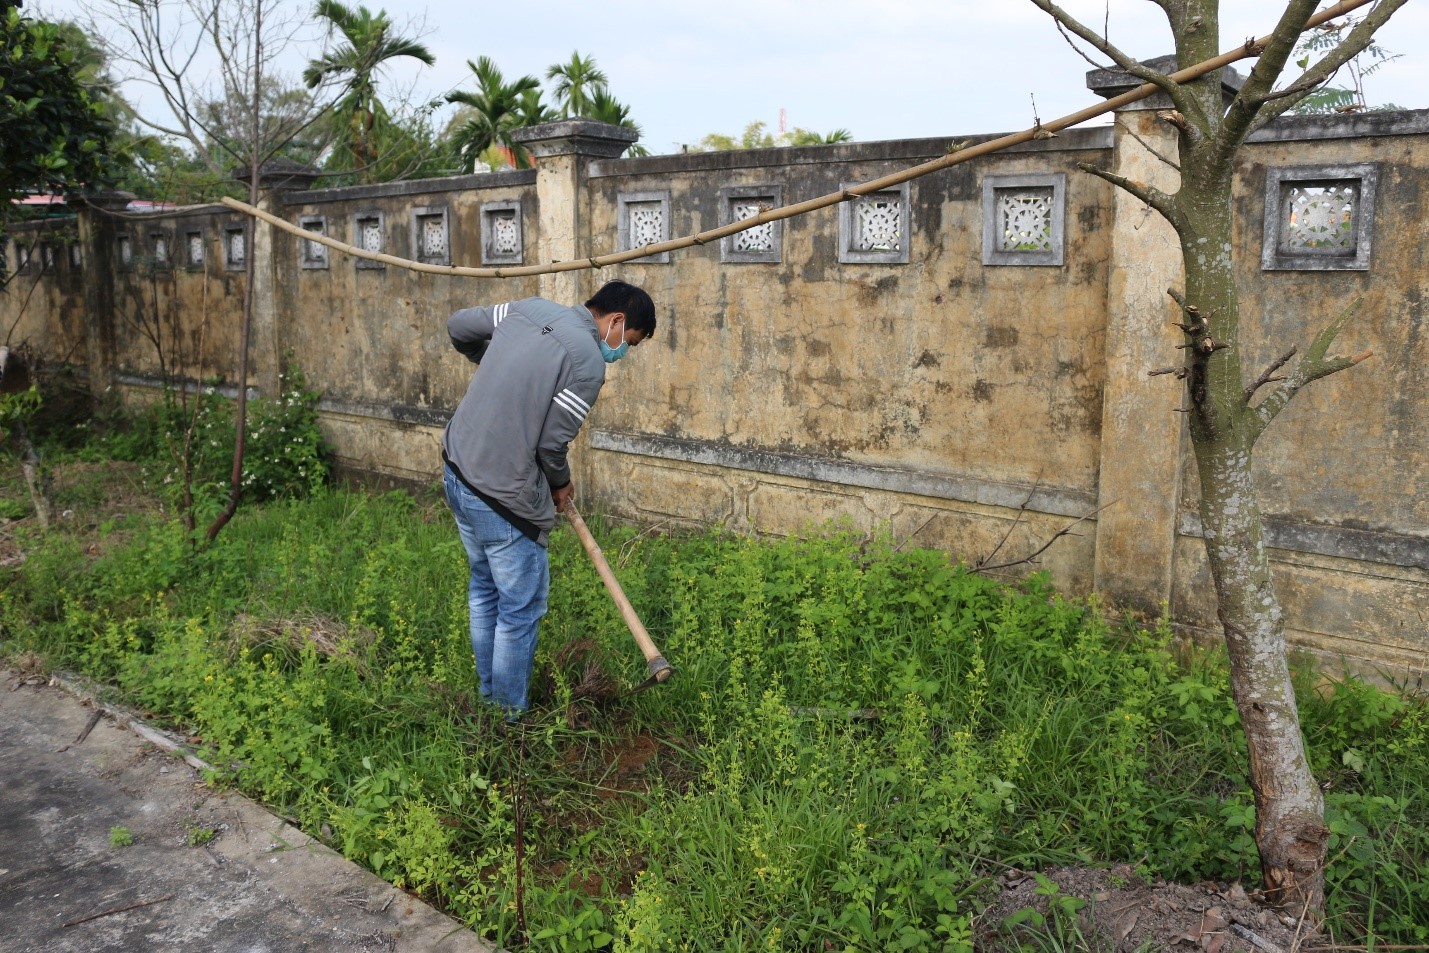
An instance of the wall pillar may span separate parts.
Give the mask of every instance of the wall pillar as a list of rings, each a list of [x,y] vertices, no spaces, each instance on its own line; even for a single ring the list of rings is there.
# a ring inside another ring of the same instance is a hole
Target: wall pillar
[[[586,175],[589,165],[597,159],[618,157],[639,138],[635,131],[603,123],[586,120],[567,120],[512,131],[512,139],[530,152],[536,164],[539,225],[536,261],[542,263],[566,261],[589,256],[588,242],[583,234],[581,212]],[[572,271],[539,276],[540,296],[565,304],[578,303],[588,297],[579,293],[582,282],[580,273]]]
[[[85,305],[85,353],[90,394],[95,401],[101,401],[112,384],[116,350],[116,324],[119,319],[115,306],[115,275],[118,269],[115,218],[111,213],[124,211],[135,197],[133,193],[121,191],[101,191],[86,194],[77,208],[77,226],[82,258],[81,266]]]
[[[1164,218],[1123,189],[1114,189],[1112,259],[1109,264],[1105,388],[1103,402],[1098,498],[1102,505],[1117,501],[1098,515],[1094,572],[1094,589],[1114,603],[1155,615],[1171,599],[1174,551],[1186,429],[1184,415],[1175,411],[1185,405],[1185,386],[1171,376],[1149,378],[1146,371],[1183,362],[1170,323],[1178,318],[1167,290],[1184,286],[1184,271],[1178,235]],[[1116,173],[1174,194],[1180,183],[1176,129],[1155,116],[1173,104],[1160,92],[1115,113],[1114,158]],[[1088,72],[1087,87],[1109,99],[1142,83],[1118,69]],[[1222,85],[1232,96],[1242,80],[1233,70],[1223,71]],[[1175,71],[1175,57],[1162,57],[1145,63],[1155,70]]]
[[[250,328],[249,379],[243,385],[256,387],[262,397],[277,397],[281,392],[280,376],[284,371],[283,317],[280,312],[279,280],[282,272],[279,256],[288,252],[295,240],[262,219],[254,218],[250,253],[254,255],[253,315]],[[257,208],[282,218],[285,192],[309,189],[318,176],[317,170],[288,159],[279,158],[263,163],[258,171],[260,192]],[[234,174],[247,181],[246,168]]]

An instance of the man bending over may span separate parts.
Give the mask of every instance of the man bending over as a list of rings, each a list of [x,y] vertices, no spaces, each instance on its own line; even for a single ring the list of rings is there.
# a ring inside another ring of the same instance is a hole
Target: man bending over
[[[453,347],[480,366],[445,431],[442,446],[445,492],[468,556],[470,631],[482,700],[501,709],[511,722],[526,710],[539,621],[546,611],[549,580],[547,537],[557,514],[574,495],[567,459],[568,446],[594,405],[605,378],[605,367],[654,334],[657,323],[652,299],[642,289],[618,280],[606,284],[583,306],[567,307],[539,297],[459,310],[447,322]]]

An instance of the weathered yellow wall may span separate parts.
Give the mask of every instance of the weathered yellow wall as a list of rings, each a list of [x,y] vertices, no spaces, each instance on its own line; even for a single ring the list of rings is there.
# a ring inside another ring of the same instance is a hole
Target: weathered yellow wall
[[[227,270],[222,238],[225,226],[241,226],[243,221],[220,206],[202,206],[170,213],[141,216],[130,215],[109,221],[111,243],[123,232],[131,236],[135,256],[131,266],[113,269],[114,369],[125,378],[158,379],[166,372],[180,379],[233,381],[236,372],[245,273]],[[197,270],[186,266],[185,234],[194,228],[202,231],[205,247],[204,266]],[[170,252],[168,263],[156,263],[150,253],[150,234],[160,230],[168,237]],[[163,356],[162,364],[155,338],[162,340]],[[117,245],[113,260],[118,263]]]
[[[37,356],[50,361],[72,360],[84,364],[85,306],[82,268],[76,271],[69,259],[68,244],[78,240],[73,221],[11,225],[0,264],[10,281],[0,293],[0,344],[14,348],[27,347]],[[18,271],[18,246],[30,247],[32,257],[28,270]],[[44,271],[42,248],[45,244],[56,250],[53,268]]]
[[[1336,664],[1342,656],[1357,667],[1368,658],[1389,677],[1413,683],[1424,676],[1429,638],[1429,494],[1423,490],[1429,478],[1429,341],[1426,337],[1425,306],[1429,288],[1424,199],[1429,195],[1429,135],[1401,135],[1251,143],[1243,152],[1237,171],[1237,258],[1242,294],[1242,366],[1249,380],[1293,345],[1304,351],[1324,325],[1359,298],[1362,306],[1334,345],[1333,353],[1375,352],[1369,361],[1304,388],[1256,445],[1255,467],[1268,527],[1274,578],[1293,642]],[[1261,253],[1267,167],[1377,163],[1379,170],[1371,264],[1368,271],[1261,271]],[[1200,497],[1194,463],[1186,454],[1181,524],[1188,531],[1177,544],[1174,612],[1179,621],[1209,634],[1220,631],[1195,512]]]
[[[1075,166],[1119,164],[1142,177],[1169,174],[1141,148],[1160,134],[1149,114],[1122,113],[1116,132],[1082,129],[912,181],[909,264],[839,264],[836,208],[786,221],[779,263],[722,263],[716,243],[673,254],[673,260],[513,281],[454,279],[363,267],[335,252],[326,271],[300,269],[298,240],[275,229],[265,234],[251,386],[270,394],[289,353],[323,395],[323,422],[344,466],[414,480],[436,480],[441,426],[466,389],[472,367],[449,347],[443,323],[455,308],[552,292],[579,302],[612,276],[643,284],[657,301],[658,335],[617,364],[575,450],[580,498],[625,518],[670,526],[720,522],[752,533],[795,534],[831,518],[966,557],[1018,558],[1096,506],[1122,500],[1049,550],[1038,565],[1070,592],[1100,591],[1153,613],[1164,600],[1186,630],[1213,636],[1217,626],[1196,513],[1197,483],[1180,423],[1178,382],[1144,372],[1180,361],[1164,289],[1180,280],[1174,244],[1148,210]],[[1242,360],[1250,376],[1293,344],[1301,346],[1357,296],[1365,301],[1337,349],[1376,352],[1373,360],[1307,388],[1273,426],[1256,451],[1274,570],[1292,638],[1318,654],[1376,661],[1404,678],[1423,675],[1429,635],[1429,435],[1423,406],[1429,379],[1423,312],[1429,278],[1422,210],[1429,179],[1429,112],[1390,117],[1335,117],[1285,121],[1244,149],[1237,176],[1237,252],[1243,291]],[[520,199],[527,261],[615,252],[618,194],[668,190],[674,236],[719,225],[720,188],[776,184],[793,203],[939,156],[947,142],[913,141],[628,160],[555,145],[539,171],[270,196],[269,205],[290,221],[323,214],[330,235],[351,242],[355,212],[383,211],[388,252],[410,258],[413,208],[447,207],[453,262],[480,265],[480,204]],[[193,360],[183,373],[233,382],[243,274],[224,271],[218,237],[235,215],[209,207],[145,219],[170,228],[176,263],[170,272],[113,274],[112,363],[123,381],[157,376],[152,344],[137,334],[125,311],[136,297],[179,319]],[[1377,162],[1373,260],[1368,271],[1261,271],[1266,167]],[[1066,264],[1030,267],[982,264],[982,186],[988,175],[1066,174]],[[0,298],[0,318],[51,356],[91,353],[104,321],[86,302],[105,300],[95,273],[68,274],[43,275],[22,317],[14,287]],[[202,275],[180,266],[187,221],[204,221],[211,253]],[[198,346],[206,286],[208,325]]]
[[[675,255],[672,264],[628,264],[620,272],[653,294],[663,321],[654,341],[615,366],[588,428],[598,449],[604,432],[659,436],[703,446],[847,461],[865,467],[860,479],[880,483],[875,469],[893,469],[902,480],[930,477],[965,484],[956,495],[915,495],[890,487],[841,485],[594,449],[582,474],[603,506],[632,518],[721,519],[740,529],[779,534],[843,516],[865,531],[887,524],[895,534],[973,558],[992,552],[1035,485],[1089,499],[1096,493],[1101,400],[1110,185],[1075,172],[1074,162],[1105,160],[1104,139],[1088,137],[1092,149],[1030,149],[956,167],[911,183],[911,255],[909,264],[839,264],[836,208],[787,221],[782,263],[722,263],[715,243]],[[592,255],[615,251],[617,194],[669,189],[675,235],[717,226],[719,188],[779,183],[786,203],[800,201],[934,157],[938,143],[671,157],[653,174],[641,160],[604,163],[591,181],[588,243]],[[982,176],[1067,172],[1067,262],[1066,267],[984,267],[982,263]],[[1063,584],[1084,590],[1090,583],[1089,549],[1076,544],[1054,550],[1045,564]],[[1002,555],[1023,554],[1069,518],[1036,513],[1016,528]],[[972,488],[994,483],[1004,505],[981,503]],[[890,154],[876,162],[860,158],[878,150]]]

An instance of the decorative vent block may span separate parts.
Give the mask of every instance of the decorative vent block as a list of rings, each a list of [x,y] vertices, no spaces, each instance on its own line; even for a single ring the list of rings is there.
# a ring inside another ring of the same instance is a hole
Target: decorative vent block
[[[617,194],[618,212],[618,238],[620,251],[633,250],[668,240],[670,233],[670,200],[668,191],[652,191]],[[641,263],[667,263],[671,260],[668,251],[637,259]]]
[[[224,244],[225,254],[225,269],[233,271],[244,270],[246,260],[246,233],[244,227],[239,226],[225,228]]]
[[[1060,173],[1016,176],[987,176],[983,182],[983,265],[1001,265],[1061,266],[1064,261],[1065,235],[1065,175]]]
[[[1370,264],[1373,215],[1378,167],[1372,164],[1278,168],[1268,169],[1262,267],[1267,270],[1367,270]]]
[[[197,270],[204,266],[206,257],[204,237],[202,231],[188,231],[185,236],[185,259],[186,267]]]
[[[839,261],[845,263],[878,263],[899,264],[908,262],[911,231],[909,185],[905,183],[892,189],[856,197],[839,205]],[[843,183],[842,188],[850,188],[857,183]]]
[[[354,217],[354,243],[361,249],[372,252],[383,252],[384,218],[383,213],[374,211],[361,213]],[[359,269],[384,269],[385,263],[357,258],[355,267]]]
[[[329,265],[329,248],[321,243],[305,239],[299,239],[301,269],[327,269]],[[320,216],[300,217],[299,224],[301,228],[318,235],[327,235],[327,224],[325,218]]]
[[[448,216],[446,208],[418,208],[413,210],[412,230],[413,246],[419,261],[435,264],[449,264],[451,260],[449,248]]]
[[[483,203],[480,210],[482,260],[483,265],[522,264],[523,258],[522,208],[519,201],[512,200]]]
[[[155,232],[150,234],[149,248],[154,268],[162,270],[166,269],[170,266],[169,251],[169,239],[166,233]]]
[[[722,261],[737,263],[778,262],[782,260],[783,221],[766,222],[722,239],[720,248]],[[720,226],[756,217],[762,210],[783,205],[783,188],[777,185],[724,188],[720,192]]]

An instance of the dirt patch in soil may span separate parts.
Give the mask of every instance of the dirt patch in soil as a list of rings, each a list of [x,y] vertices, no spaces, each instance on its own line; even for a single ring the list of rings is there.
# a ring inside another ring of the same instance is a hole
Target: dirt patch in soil
[[[1006,949],[1019,934],[1025,941],[1049,937],[1071,938],[1079,934],[1088,950],[1122,953],[1137,951],[1172,951],[1176,953],[1291,953],[1326,943],[1307,923],[1304,927],[1253,900],[1241,885],[1209,883],[1190,885],[1144,881],[1127,865],[1109,868],[1060,867],[1042,871],[1041,876],[1018,870],[1007,871],[998,878],[999,893],[979,918],[981,948],[988,950]],[[1076,913],[1055,916],[1051,908],[1058,898],[1074,898],[1085,903]]]

